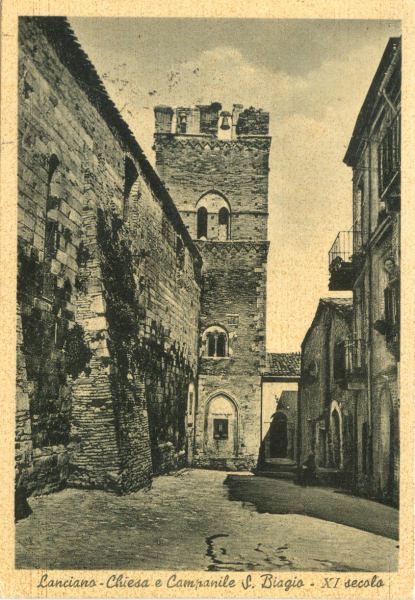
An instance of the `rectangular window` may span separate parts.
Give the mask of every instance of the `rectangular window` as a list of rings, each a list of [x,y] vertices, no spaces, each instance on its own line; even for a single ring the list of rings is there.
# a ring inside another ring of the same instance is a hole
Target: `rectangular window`
[[[213,435],[214,439],[220,440],[224,440],[228,439],[228,419],[214,419],[213,422]]]

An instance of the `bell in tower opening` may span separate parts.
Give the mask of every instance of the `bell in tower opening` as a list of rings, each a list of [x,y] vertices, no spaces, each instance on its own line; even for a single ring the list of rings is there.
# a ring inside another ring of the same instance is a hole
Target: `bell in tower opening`
[[[231,115],[228,111],[224,111],[221,113],[222,121],[220,127],[223,130],[229,130],[230,128],[229,117],[230,119]]]

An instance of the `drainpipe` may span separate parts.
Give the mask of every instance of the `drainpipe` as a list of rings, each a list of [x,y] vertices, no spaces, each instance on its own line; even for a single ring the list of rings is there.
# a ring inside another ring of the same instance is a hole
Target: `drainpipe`
[[[333,456],[332,433],[330,429],[331,423],[331,393],[330,389],[331,385],[331,351],[330,342],[332,326],[332,313],[329,307],[327,313],[328,321],[325,326],[326,330],[326,354],[325,359],[326,365],[326,369],[324,385],[324,405],[326,433],[326,442],[327,446],[326,457],[326,467],[328,461],[329,465]]]
[[[302,435],[301,411],[302,405],[302,389],[303,385],[304,363],[304,348],[302,344],[301,349],[300,372],[300,377],[298,383],[297,413],[297,428],[296,451],[296,461],[298,469],[300,468],[301,455]]]

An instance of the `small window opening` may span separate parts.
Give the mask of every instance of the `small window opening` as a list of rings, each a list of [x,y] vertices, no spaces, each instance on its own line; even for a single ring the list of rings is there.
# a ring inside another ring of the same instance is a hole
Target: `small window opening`
[[[179,116],[179,120],[178,124],[179,128],[179,133],[184,134],[186,133],[187,129],[187,118],[185,114],[180,114]]]
[[[218,335],[217,342],[217,356],[224,357],[226,354],[226,338],[225,334],[222,333]]]
[[[222,207],[219,212],[219,240],[223,241],[229,239],[229,212],[226,207]]]
[[[209,334],[208,337],[208,356],[213,357],[216,355],[216,350],[215,337],[213,334]]]
[[[207,220],[208,215],[207,210],[205,207],[200,207],[197,212],[197,238],[199,239],[203,238],[207,238]]]
[[[213,435],[214,439],[219,440],[227,440],[228,438],[228,419],[214,419],[213,422]]]

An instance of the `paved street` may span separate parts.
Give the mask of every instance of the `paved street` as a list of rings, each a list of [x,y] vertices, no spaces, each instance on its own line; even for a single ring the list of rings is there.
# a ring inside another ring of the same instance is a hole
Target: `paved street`
[[[201,470],[185,470],[176,474],[154,478],[152,489],[121,497],[104,492],[67,489],[58,493],[30,499],[33,514],[16,524],[16,564],[17,568],[64,569],[176,569],[216,571],[229,570],[281,571],[285,570],[340,571],[387,571],[396,569],[398,557],[397,541],[387,537],[307,515],[307,504],[318,506],[321,489],[308,489],[303,514],[273,514],[258,511],[254,503],[243,499],[229,500],[230,488],[223,483],[228,475],[224,472]],[[255,502],[264,494],[275,493],[281,500],[281,509],[284,513],[291,498],[294,508],[298,502],[299,487],[289,482],[273,480],[265,483],[263,479],[232,474],[232,478],[241,477],[240,484],[231,483],[231,496],[242,495],[247,499],[254,489],[258,490]],[[387,517],[383,506],[332,492],[338,504],[337,512],[342,514],[344,499],[348,502],[347,515],[371,509],[374,521],[379,509],[379,519],[396,518],[396,510]],[[271,512],[278,512],[275,502]]]

